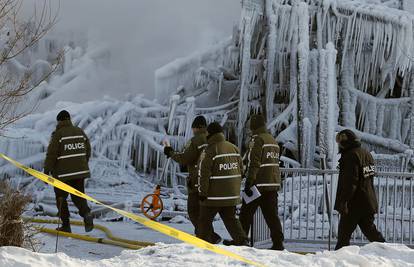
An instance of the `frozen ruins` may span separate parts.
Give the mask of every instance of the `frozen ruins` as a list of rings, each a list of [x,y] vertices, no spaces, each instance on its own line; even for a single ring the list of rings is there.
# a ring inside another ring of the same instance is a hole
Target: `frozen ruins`
[[[414,76],[414,0],[242,0],[241,17],[231,36],[207,49],[173,61],[155,71],[155,100],[150,100],[136,93],[123,100],[108,97],[102,100],[71,102],[60,101],[65,95],[82,94],[77,87],[80,83],[106,76],[99,64],[107,61],[109,52],[105,46],[87,46],[83,37],[48,35],[35,46],[14,60],[7,67],[18,76],[30,71],[40,76],[54,67],[53,59],[60,48],[65,50],[63,63],[53,75],[27,96],[16,112],[25,112],[36,106],[33,113],[9,125],[0,138],[0,152],[32,168],[42,171],[49,138],[55,127],[56,113],[63,108],[73,114],[73,123],[82,128],[90,138],[93,151],[90,166],[92,175],[87,184],[87,193],[108,204],[136,213],[140,212],[141,199],[152,192],[157,184],[161,184],[164,210],[158,220],[188,232],[194,231],[186,217],[186,169],[164,157],[162,142],[168,140],[174,148],[180,150],[192,136],[191,124],[196,115],[204,115],[209,122],[218,121],[224,126],[227,138],[245,152],[249,134],[246,125],[249,115],[260,112],[266,116],[267,127],[283,149],[282,157],[284,182],[279,198],[279,211],[288,250],[308,252],[331,250],[337,237],[338,214],[333,209],[337,178],[338,153],[335,138],[336,133],[345,128],[354,130],[376,161],[378,175],[374,181],[380,206],[375,221],[388,242],[402,245],[371,244],[361,248],[351,247],[339,252],[323,252],[308,256],[235,248],[230,249],[249,258],[257,259],[269,266],[317,266],[325,264],[332,266],[414,266],[414,253],[407,246],[414,247]],[[169,245],[177,241],[146,229],[104,208],[90,203],[96,220],[124,237],[143,241],[168,243],[131,252],[108,248],[102,250],[70,240],[61,241],[61,253],[56,258],[11,248],[0,250],[0,266],[55,266],[59,265],[74,266],[134,266],[138,258],[147,266],[245,266],[239,262],[204,252],[187,245]],[[26,215],[49,219],[56,216],[53,189],[0,159],[0,179],[8,179],[14,187],[35,196]],[[261,212],[256,212],[251,239],[255,248],[266,248],[271,243]],[[54,252],[54,236],[38,234],[44,244],[41,252]],[[353,236],[353,244],[364,246],[367,242],[359,229]],[[80,218],[71,204],[71,217]],[[0,43],[7,36],[6,32],[0,32]],[[225,232],[221,222],[217,221],[218,228]]]

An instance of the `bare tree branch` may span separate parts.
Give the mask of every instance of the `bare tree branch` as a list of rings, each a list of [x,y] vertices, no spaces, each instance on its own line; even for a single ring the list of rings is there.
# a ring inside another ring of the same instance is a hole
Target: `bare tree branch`
[[[0,134],[2,129],[32,112],[36,107],[36,105],[23,112],[19,107],[19,103],[24,100],[27,95],[38,87],[43,83],[48,81],[51,76],[59,67],[63,58],[64,51],[58,52],[55,60],[51,64],[51,69],[41,75],[43,77],[35,77],[30,66],[23,65],[18,60],[23,55],[37,45],[40,40],[50,31],[57,21],[58,11],[53,12],[50,0],[43,0],[39,6],[40,1],[36,1],[33,14],[28,21],[22,23],[20,15],[23,0],[0,0]]]

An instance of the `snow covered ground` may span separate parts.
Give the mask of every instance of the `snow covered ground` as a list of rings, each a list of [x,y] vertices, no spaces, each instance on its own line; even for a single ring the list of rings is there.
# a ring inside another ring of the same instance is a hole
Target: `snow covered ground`
[[[124,252],[128,250],[123,248],[109,245],[97,244],[70,238],[60,237],[58,244],[58,251],[64,253],[69,256],[78,259],[99,260],[112,258],[120,255]],[[180,241],[147,228],[139,224],[131,222],[107,222],[100,220],[95,220],[95,223],[105,226],[110,229],[115,236],[132,240],[141,241],[152,242],[156,243],[161,242],[165,244],[173,244],[182,243]],[[41,233],[36,236],[36,240],[40,241],[39,252],[44,253],[55,253],[55,248],[56,236]],[[188,233],[193,234],[194,229],[191,223],[178,223],[162,222],[169,226]],[[215,230],[224,238],[228,239],[230,238],[222,222],[217,220],[214,224]],[[89,235],[94,237],[105,238],[105,234],[95,228]],[[85,234],[83,227],[72,226],[72,233]],[[53,229],[58,225],[42,224],[42,226]]]
[[[46,254],[34,253],[20,248],[6,247],[0,249],[0,265],[6,267],[24,267],[28,266],[43,267],[50,267],[61,266],[72,267],[83,266],[87,267],[120,266],[152,266],[156,267],[165,266],[245,266],[247,265],[226,257],[218,255],[198,249],[186,244],[173,245],[169,244],[158,243],[155,247],[149,247],[136,251],[123,251],[120,256],[109,259],[95,260],[77,259],[69,256],[63,253],[53,254]],[[324,252],[313,255],[302,255],[286,252],[288,251],[280,252],[247,248],[230,247],[228,249],[249,259],[259,262],[268,266],[365,266],[414,266],[414,251],[402,245],[384,244],[380,244],[374,243],[361,248],[354,246],[345,248],[335,252]]]

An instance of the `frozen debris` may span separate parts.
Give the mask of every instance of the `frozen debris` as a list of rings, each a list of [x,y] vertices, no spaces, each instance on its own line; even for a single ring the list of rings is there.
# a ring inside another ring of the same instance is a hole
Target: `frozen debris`
[[[397,141],[400,145],[413,144],[411,103],[412,91],[412,74],[414,51],[414,15],[402,10],[402,1],[374,0],[324,0],[290,1],[278,0],[256,1],[243,1],[240,24],[226,50],[211,50],[201,55],[170,64],[162,70],[175,70],[165,73],[172,85],[161,91],[169,92],[183,85],[186,91],[181,97],[197,95],[205,109],[225,99],[228,81],[224,78],[222,68],[228,69],[239,78],[232,99],[238,99],[238,108],[222,117],[222,122],[231,121],[237,127],[236,136],[238,146],[243,147],[246,140],[245,132],[246,120],[251,113],[264,112],[267,117],[269,130],[276,136],[295,123],[297,127],[295,142],[284,143],[285,147],[292,145],[302,166],[311,167],[318,158],[326,156],[331,167],[335,165],[335,149],[334,136],[337,125],[357,129],[368,134]],[[227,63],[212,65],[193,58],[232,58],[238,55],[237,66]],[[195,74],[189,75],[188,67],[195,62]]]
[[[195,80],[196,74],[200,67],[207,67],[209,66],[214,67],[219,65],[223,65],[226,60],[228,66],[232,64],[230,59],[225,58],[226,55],[231,47],[232,41],[230,38],[212,47],[207,51],[195,53],[189,57],[178,59],[157,70],[155,74],[155,90],[156,100],[165,101],[165,96],[174,92],[174,90],[181,86],[185,88],[193,88],[197,81]]]
[[[181,215],[178,215],[176,216],[170,220],[169,221],[170,223],[179,224],[188,224],[191,222],[188,219]]]

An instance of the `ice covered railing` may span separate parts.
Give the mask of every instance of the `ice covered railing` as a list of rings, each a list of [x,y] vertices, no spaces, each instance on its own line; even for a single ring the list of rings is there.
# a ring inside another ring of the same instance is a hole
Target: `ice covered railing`
[[[410,140],[409,130],[410,132],[411,99],[407,97],[388,99],[381,98],[372,96],[359,90],[352,88],[347,88],[343,87],[340,91],[341,113],[343,126],[357,129],[365,133],[396,140],[404,144],[409,144]]]
[[[285,239],[297,244],[304,243],[322,244],[328,242],[329,236],[333,240],[337,239],[339,214],[334,209],[338,170],[301,169],[281,169],[285,178],[278,198],[278,211],[281,218]],[[377,171],[374,181],[374,186],[379,204],[378,213],[375,219],[376,224],[388,242],[399,242],[409,245],[413,245],[413,233],[412,228],[414,209],[412,198],[412,194],[414,187],[414,178],[412,174],[399,172],[394,173]],[[253,226],[253,242],[259,247],[267,242],[271,242],[270,233],[260,212],[255,215]],[[368,242],[358,228],[353,235],[353,242],[362,243]]]
[[[374,152],[371,152],[372,155],[375,161],[376,170],[379,171],[385,172],[386,171],[390,172],[397,171],[402,172],[406,172],[410,171],[409,166],[412,160],[413,152],[412,150],[408,150],[403,153],[387,154],[378,154]]]

